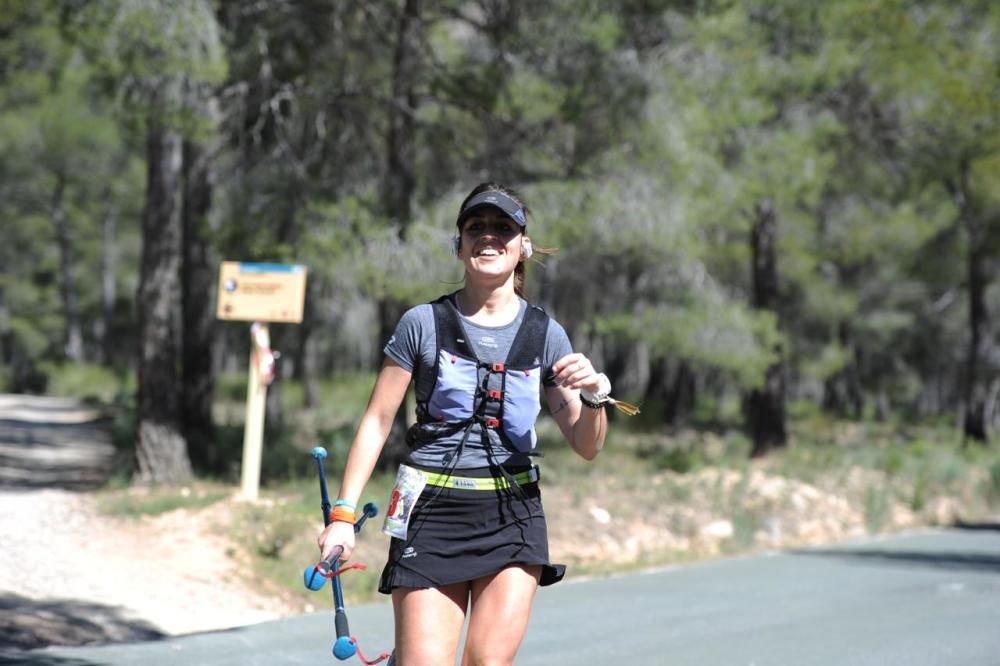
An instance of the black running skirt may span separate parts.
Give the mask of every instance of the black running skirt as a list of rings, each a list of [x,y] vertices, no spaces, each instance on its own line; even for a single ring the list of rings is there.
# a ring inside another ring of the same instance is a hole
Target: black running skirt
[[[562,580],[566,567],[549,563],[547,531],[538,483],[522,484],[524,498],[509,490],[491,491],[462,490],[430,486],[424,489],[412,513],[406,540],[392,538],[387,563],[381,576],[379,591],[388,595],[394,587],[431,588],[477,579],[494,574],[513,564],[540,565],[542,569],[540,585],[547,586]],[[463,476],[488,476],[488,470],[461,470],[454,473]]]

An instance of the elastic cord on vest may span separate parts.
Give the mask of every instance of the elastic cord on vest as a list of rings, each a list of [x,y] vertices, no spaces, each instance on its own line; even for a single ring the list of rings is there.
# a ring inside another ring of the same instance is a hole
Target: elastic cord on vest
[[[452,300],[453,294],[433,302],[437,341],[434,372],[435,382],[427,397],[418,402],[418,421],[409,432],[408,441],[415,445],[462,431],[458,444],[442,459],[443,467],[449,471],[457,468],[474,426],[479,423],[483,453],[491,470],[508,484],[512,492],[523,497],[523,490],[504,465],[488,430],[494,430],[509,452],[527,456],[537,455],[534,450],[533,417],[531,410],[519,409],[515,416],[520,420],[509,422],[504,407],[508,390],[516,389],[509,399],[535,401],[534,414],[540,408],[537,384],[541,376],[540,358],[543,353],[549,318],[540,309],[529,306],[512,343],[505,363],[483,363],[476,355]],[[435,407],[435,396],[444,377],[455,377],[455,372],[476,372],[474,393],[467,412],[455,411],[453,403],[444,403]],[[513,387],[508,384],[508,372],[518,372],[519,383]],[[518,437],[516,446],[507,434],[506,427],[513,427]],[[520,381],[522,371],[535,382],[535,388],[527,392],[532,383]],[[490,390],[490,379],[498,375],[499,390]],[[455,368],[445,375],[443,367]],[[444,413],[449,413],[450,422],[444,420]],[[452,366],[442,366],[450,358]]]
[[[487,400],[481,396],[475,412],[470,418],[463,432],[463,436],[455,450],[447,455],[444,460],[445,464],[450,464],[448,471],[449,476],[454,472],[461,457],[462,452],[473,427],[478,424],[480,426],[481,444],[493,473],[499,472],[510,492],[523,501],[528,497],[515,477],[498,461],[496,452],[489,434],[490,422],[495,421],[499,423],[503,416],[502,411],[503,407],[501,402],[499,419],[490,419],[486,415]],[[496,370],[496,366],[492,364],[480,363],[480,367],[486,368],[480,389],[485,394],[488,390],[490,373],[498,372],[501,376],[501,395],[506,387],[506,377],[505,370]],[[528,452],[524,455],[532,456],[539,455],[535,452]]]
[[[418,398],[417,410],[418,422],[410,430],[408,440],[414,446],[454,434],[476,420],[495,430],[509,452],[525,455],[535,447],[534,422],[540,408],[541,361],[549,321],[543,310],[528,305],[505,362],[485,364],[477,357],[452,299],[453,293],[432,303],[436,327],[437,349],[433,371],[434,381],[426,395]],[[472,380],[474,388],[472,394],[463,394],[459,388],[467,380]],[[507,415],[504,405],[509,400],[515,401],[519,408]],[[464,451],[456,446],[456,451],[441,462],[448,467],[454,456]],[[491,377],[496,377],[495,385],[498,390],[490,390]],[[516,375],[517,381],[511,385],[512,375]],[[469,395],[464,405],[462,395]]]

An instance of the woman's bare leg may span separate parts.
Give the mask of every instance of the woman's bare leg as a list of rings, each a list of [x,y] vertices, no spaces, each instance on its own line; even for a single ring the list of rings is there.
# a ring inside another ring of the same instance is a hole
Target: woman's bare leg
[[[396,663],[400,666],[438,666],[454,664],[469,597],[469,583],[463,582],[438,588],[395,588],[392,593],[395,621],[395,641]]]
[[[461,666],[511,666],[527,629],[531,609],[541,572],[541,566],[513,565],[493,575],[472,581],[471,603],[469,623]]]

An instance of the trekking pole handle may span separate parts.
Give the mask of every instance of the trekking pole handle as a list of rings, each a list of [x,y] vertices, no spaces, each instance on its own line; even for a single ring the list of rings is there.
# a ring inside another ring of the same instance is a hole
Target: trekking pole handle
[[[322,574],[328,575],[338,567],[340,557],[345,549],[340,545],[334,547],[330,554],[318,563],[317,567]],[[354,525],[354,529],[355,533],[359,533],[363,525],[369,517],[373,517],[377,515],[378,511],[377,505],[370,502],[363,506],[363,512]]]
[[[343,553],[343,547],[338,545],[334,547],[330,554],[316,565],[317,568],[322,574],[327,575],[339,568],[339,561],[340,557]]]

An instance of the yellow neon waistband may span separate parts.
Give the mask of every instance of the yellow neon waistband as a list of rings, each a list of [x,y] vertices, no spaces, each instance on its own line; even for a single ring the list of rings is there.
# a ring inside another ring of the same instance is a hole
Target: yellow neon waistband
[[[460,476],[422,471],[427,480],[427,485],[464,490],[478,490],[491,491],[507,489],[511,486],[504,477],[487,477],[481,478]],[[513,475],[515,482],[520,485],[534,483],[538,481],[540,477],[538,466]]]

